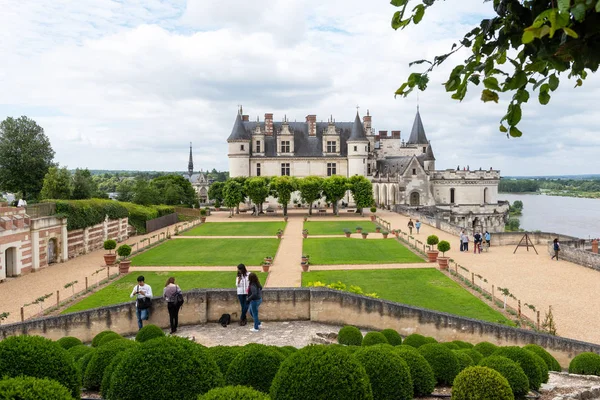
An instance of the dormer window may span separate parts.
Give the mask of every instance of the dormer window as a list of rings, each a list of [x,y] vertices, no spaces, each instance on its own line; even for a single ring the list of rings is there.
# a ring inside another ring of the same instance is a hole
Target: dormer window
[[[290,151],[290,141],[281,141],[281,153],[289,153]]]
[[[423,147],[423,153],[426,153],[426,147]]]
[[[336,141],[327,141],[327,152],[330,153],[335,153],[336,151]]]
[[[416,170],[414,167],[412,170],[412,175],[416,175],[417,173],[416,174]]]
[[[258,141],[256,141],[256,152],[259,153],[261,152],[261,143],[258,139]]]

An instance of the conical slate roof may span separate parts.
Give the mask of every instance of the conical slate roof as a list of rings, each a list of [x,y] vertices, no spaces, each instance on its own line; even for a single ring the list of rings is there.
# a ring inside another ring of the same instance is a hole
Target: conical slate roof
[[[192,145],[190,141],[190,150],[188,166],[188,172],[190,176],[193,174],[193,164],[192,149]]]
[[[227,140],[229,141],[242,140],[250,140],[251,136],[246,130],[243,123],[241,113],[238,112],[236,117],[232,131],[230,135]]]
[[[407,144],[428,144],[428,142],[420,115],[419,110],[417,112],[412,128],[410,137]]]
[[[435,161],[435,158],[432,149],[431,145],[429,144],[427,147],[425,156],[424,160],[427,161]]]
[[[357,112],[355,120],[353,125],[352,128],[350,138],[349,136],[348,141],[369,141],[366,137],[363,125]]]

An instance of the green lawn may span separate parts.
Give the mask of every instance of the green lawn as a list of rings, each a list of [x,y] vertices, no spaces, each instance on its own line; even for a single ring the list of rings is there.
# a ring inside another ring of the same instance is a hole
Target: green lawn
[[[279,238],[271,239],[172,239],[132,258],[132,266],[236,266],[240,263],[258,267],[266,256],[275,256],[280,242]]]
[[[356,227],[359,226],[363,228],[363,232],[368,232],[370,233],[375,232],[376,224],[370,221],[358,221],[310,221],[304,222],[304,229],[308,229],[310,235],[343,235],[345,228],[349,229],[352,233],[356,233]]]
[[[312,238],[308,238],[303,240],[303,254],[310,255],[310,263],[317,265],[354,264],[375,264],[398,263],[420,263],[425,261],[398,242],[395,238],[381,239],[374,240],[358,238]]]
[[[176,282],[183,290],[187,290],[195,288],[234,288],[236,272],[230,272],[176,271],[170,272],[133,272],[119,279],[108,286],[76,303],[61,313],[63,314],[80,311],[88,309],[131,301],[129,297],[133,288],[137,283],[137,277],[142,274],[145,278],[145,282],[152,287],[154,297],[162,296],[162,292],[167,279],[172,276],[176,278]],[[268,273],[258,273],[259,279],[263,285]]]
[[[181,234],[183,235],[188,236],[271,236],[275,236],[278,229],[285,229],[286,222],[282,221],[276,222],[227,222],[221,223],[207,222]]]
[[[348,286],[353,285],[359,286],[367,293],[375,292],[382,299],[420,307],[491,322],[512,324],[508,319],[468,292],[455,282],[436,269],[415,268],[415,269],[338,271],[326,271],[304,272],[302,278],[302,285],[306,286],[309,282],[319,281],[327,284],[340,281]]]

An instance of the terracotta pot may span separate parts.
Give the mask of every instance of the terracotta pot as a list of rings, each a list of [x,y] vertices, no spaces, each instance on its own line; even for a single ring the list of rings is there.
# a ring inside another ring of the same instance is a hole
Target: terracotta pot
[[[438,264],[441,270],[447,270],[448,268],[449,257],[439,257],[437,258]]]
[[[206,217],[201,217],[200,220],[201,218],[201,223],[205,223],[206,221]]]
[[[345,236],[349,238],[351,235],[351,233],[349,232],[344,234],[346,235]]]
[[[376,216],[375,215],[371,215],[370,217],[371,221],[376,221]]]
[[[268,272],[270,268],[270,264],[262,264],[262,268],[263,272]]]
[[[277,238],[280,239],[282,238],[282,234],[277,234]]]
[[[115,254],[104,254],[104,260],[106,265],[114,265],[117,255]]]
[[[305,263],[302,263],[301,265],[303,272],[307,272],[309,269],[309,264]]]
[[[362,231],[362,229],[356,229],[357,234],[358,233],[361,233]]]
[[[428,262],[436,262],[438,258],[439,251],[435,250],[428,250],[427,252],[428,258]]]
[[[302,234],[303,238],[305,238],[306,239],[308,235],[309,234]]]
[[[305,217],[304,218],[304,222],[307,222],[307,219],[309,218]]]
[[[381,229],[380,227],[377,227],[376,230],[377,233],[380,233]]]
[[[384,239],[386,239],[388,236],[388,234],[384,234],[386,233],[382,234]]]
[[[365,234],[362,234],[363,239],[367,239],[368,234],[364,233]]]
[[[131,260],[126,259],[128,260],[121,260],[119,264],[119,273],[121,274],[125,274],[129,272],[129,268],[131,264]]]

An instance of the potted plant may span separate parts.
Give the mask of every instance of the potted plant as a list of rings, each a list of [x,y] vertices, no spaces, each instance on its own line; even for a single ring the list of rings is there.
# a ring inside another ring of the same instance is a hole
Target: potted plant
[[[371,221],[375,221],[376,220],[376,216],[375,214],[377,210],[375,206],[372,206],[370,209],[370,210],[373,215],[370,216]]]
[[[262,266],[263,273],[264,272],[268,272],[270,268],[271,264],[271,262],[269,261],[263,261]]]
[[[122,244],[117,250],[117,254],[122,258],[119,263],[119,273],[122,274],[128,273],[131,262],[127,257],[129,257],[132,251],[132,247],[126,244]]]
[[[309,231],[308,233],[308,229],[303,229],[302,234],[303,238],[305,238],[306,239],[308,235]]]
[[[221,204],[220,200],[216,199],[218,200],[215,200],[214,207],[215,207],[215,211],[220,211]]]
[[[345,234],[345,236],[349,238],[351,234],[351,232],[348,228],[344,228],[343,230]]]
[[[397,230],[393,230],[394,235],[397,237],[399,237],[400,231],[399,229],[395,229]]]
[[[111,251],[115,249],[117,245],[117,241],[111,239],[109,240],[104,241],[103,247],[104,249],[109,251],[109,253],[104,255],[105,264],[108,265],[114,265],[117,255],[111,252]]]
[[[264,262],[267,262],[272,263],[273,259],[273,257],[271,256],[265,256],[264,258]]]
[[[445,256],[445,252],[450,250],[451,247],[449,242],[447,241],[440,241],[437,245],[437,249],[442,252],[442,257],[438,257],[437,259],[440,269],[448,269],[448,264],[449,258]]]
[[[357,233],[361,233],[362,231],[362,227],[358,226],[355,228]]]
[[[301,258],[301,262],[308,262],[308,261],[310,257],[309,255],[302,255]]]
[[[380,233],[381,232],[381,228],[382,227],[378,226],[376,228],[376,233]]]
[[[363,239],[366,239],[368,235],[368,232],[362,232],[361,234]]]
[[[283,230],[282,229],[278,229],[278,230],[276,234],[277,238],[280,239],[281,239],[283,234]]]
[[[438,257],[438,251],[433,249],[433,246],[437,245],[439,242],[439,238],[435,235],[431,235],[427,237],[427,243],[430,247],[430,250],[427,251],[428,259],[429,262],[436,262],[436,261]]]
[[[303,219],[305,223],[306,221],[307,223],[308,218],[306,215]]]
[[[303,272],[307,272],[309,268],[309,261],[304,261],[300,263],[302,264],[301,265]]]
[[[286,214],[284,217],[284,222],[287,222],[288,221],[288,217]]]
[[[388,237],[389,233],[389,232],[385,230],[381,232],[383,236],[384,240],[385,239]]]
[[[205,223],[206,219],[207,212],[205,208],[201,208],[203,209],[200,209],[201,221],[201,223]]]

